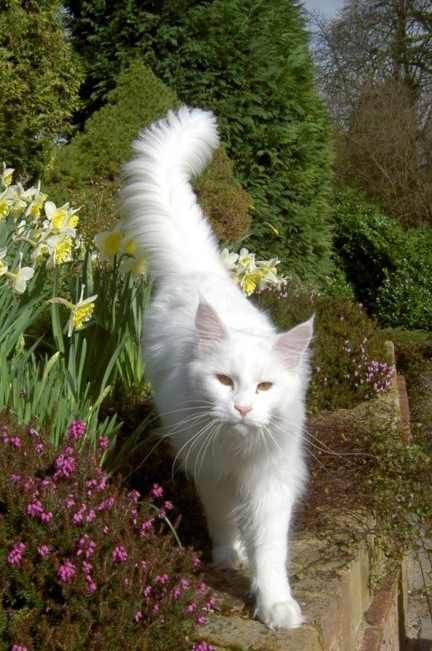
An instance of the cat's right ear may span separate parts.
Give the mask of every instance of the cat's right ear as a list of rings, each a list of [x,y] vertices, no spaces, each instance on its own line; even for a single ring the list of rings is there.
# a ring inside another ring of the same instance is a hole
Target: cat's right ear
[[[212,307],[206,301],[200,301],[197,310],[195,318],[195,326],[199,341],[200,347],[206,349],[214,343],[221,342],[226,336],[226,332],[224,327],[218,316]]]

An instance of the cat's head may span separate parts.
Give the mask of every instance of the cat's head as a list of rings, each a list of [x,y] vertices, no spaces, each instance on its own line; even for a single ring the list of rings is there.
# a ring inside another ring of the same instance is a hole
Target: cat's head
[[[282,334],[274,334],[264,337],[227,328],[210,305],[201,301],[195,319],[196,337],[195,354],[190,366],[193,391],[197,398],[207,402],[211,416],[220,422],[231,425],[242,434],[247,434],[248,430],[266,427],[277,422],[289,409],[298,409],[299,401],[303,401],[307,380],[307,350],[313,335],[313,318]]]

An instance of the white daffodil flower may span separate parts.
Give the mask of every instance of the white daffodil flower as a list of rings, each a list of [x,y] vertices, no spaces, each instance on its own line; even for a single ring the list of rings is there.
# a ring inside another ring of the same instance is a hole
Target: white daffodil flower
[[[7,248],[4,248],[0,250],[0,276],[2,276],[6,274],[8,270],[8,265],[4,262],[4,258],[6,257],[7,252]]]
[[[224,248],[221,253],[221,257],[224,264],[226,268],[230,271],[234,271],[239,258],[238,254],[234,252],[231,252],[228,248]]]

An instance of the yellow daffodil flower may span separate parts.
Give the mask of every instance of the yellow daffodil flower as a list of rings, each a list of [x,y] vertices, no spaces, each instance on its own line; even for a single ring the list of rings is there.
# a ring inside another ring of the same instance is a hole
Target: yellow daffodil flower
[[[5,187],[6,187],[10,186],[12,182],[14,169],[12,168],[7,168],[4,162],[3,165],[3,171],[1,177],[1,179]]]
[[[45,201],[44,209],[48,222],[47,226],[49,226],[54,233],[66,232],[73,237],[75,236],[75,228],[77,227],[79,219],[77,213],[79,209],[71,209],[69,203],[67,203],[60,207],[58,207],[51,201]]]
[[[132,256],[130,257],[124,257],[121,262],[119,269],[121,273],[126,273],[131,272],[135,274],[142,275],[146,274],[148,269],[147,264],[145,257],[136,258]]]
[[[239,283],[242,290],[249,297],[256,289],[259,284],[262,275],[258,272],[253,272],[251,273],[246,273],[240,277]]]
[[[83,329],[85,324],[90,320],[94,312],[95,306],[94,304],[97,298],[97,295],[93,295],[85,299],[83,298],[85,288],[84,284],[81,288],[80,300],[75,304],[74,304],[67,300],[60,297],[55,297],[49,300],[48,302],[65,305],[70,311],[70,315],[67,324],[67,331],[68,337],[71,337],[73,332],[79,330]]]
[[[122,231],[119,229],[113,229],[115,230],[101,232],[95,235],[94,240],[96,246],[101,253],[106,258],[111,258],[117,255],[121,252],[121,244],[124,236]]]
[[[23,267],[19,267],[16,272],[12,272],[6,271],[4,275],[8,278],[12,285],[15,291],[20,294],[24,293],[26,289],[28,281],[34,276],[34,268],[25,266]]]

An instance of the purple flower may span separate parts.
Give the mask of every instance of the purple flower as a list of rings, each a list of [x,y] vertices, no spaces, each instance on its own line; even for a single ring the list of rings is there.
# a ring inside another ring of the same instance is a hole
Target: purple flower
[[[74,506],[75,506],[75,500],[73,496],[74,495],[70,495],[65,499],[64,503],[65,507],[69,509]]]
[[[127,552],[123,545],[117,545],[114,549],[112,553],[112,558],[113,562],[118,563],[124,562],[127,560],[128,556]]]
[[[106,498],[98,505],[97,509],[98,511],[102,511],[110,509],[114,505],[115,501],[115,497],[113,496],[109,496],[111,497]]]
[[[137,624],[138,623],[143,619],[143,615],[142,611],[139,610],[135,612],[134,616],[134,620]]]
[[[86,422],[81,420],[77,420],[72,422],[69,426],[68,430],[68,434],[69,438],[73,440],[77,440],[83,436],[86,431]]]
[[[43,512],[40,516],[40,520],[45,524],[47,524],[52,520],[53,514],[52,512]]]
[[[133,490],[128,493],[128,495],[129,499],[134,503],[136,504],[140,496],[140,494],[137,490]]]
[[[98,442],[99,448],[102,450],[106,450],[109,446],[110,442],[108,437],[106,436],[101,436],[100,438],[99,436]]]
[[[96,544],[86,533],[79,539],[77,552],[77,556],[84,555],[87,560],[91,559],[95,552],[96,548]]]
[[[153,519],[149,519],[151,520],[147,520],[143,521],[140,527],[140,535],[142,536],[144,535],[153,528]]]
[[[21,542],[17,542],[11,549],[8,555],[7,560],[10,565],[16,566],[20,565],[24,554],[27,548],[26,544]]]
[[[21,448],[21,438],[18,436],[14,436],[9,438],[9,444],[18,449]]]
[[[163,497],[164,493],[163,489],[160,485],[155,483],[152,488],[150,492],[150,495],[153,497],[159,498]]]
[[[93,594],[95,591],[96,593],[97,588],[96,584],[93,579],[88,573],[87,575],[86,573],[85,578],[87,585],[87,589],[90,594]]]
[[[21,475],[13,473],[13,474],[10,475],[10,480],[15,483],[20,481],[21,479]]]
[[[45,449],[43,443],[40,442],[36,444],[35,448],[35,452],[38,454],[43,454],[43,453]]]
[[[200,641],[200,642],[195,643],[192,649],[192,651],[214,651],[214,647],[211,645],[204,641]]]
[[[154,578],[154,582],[157,583],[159,583],[163,585],[167,583],[169,580],[169,578],[167,574],[161,574],[163,575],[158,575]]]
[[[44,544],[37,546],[37,550],[40,556],[42,557],[46,557],[50,552],[50,548],[48,545]]]
[[[27,651],[27,647],[23,645],[17,644],[13,644],[10,651]]]
[[[44,513],[44,509],[42,503],[37,499],[33,499],[33,501],[27,505],[26,514],[33,518],[40,518],[43,513]]]
[[[67,453],[72,449],[68,448],[56,458],[54,463],[56,470],[55,477],[69,477],[75,470],[75,459],[72,455]]]
[[[57,573],[59,580],[63,583],[69,583],[74,577],[76,573],[76,568],[74,564],[67,559],[62,565],[60,565]]]

